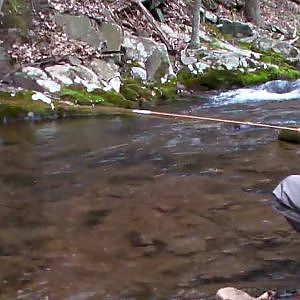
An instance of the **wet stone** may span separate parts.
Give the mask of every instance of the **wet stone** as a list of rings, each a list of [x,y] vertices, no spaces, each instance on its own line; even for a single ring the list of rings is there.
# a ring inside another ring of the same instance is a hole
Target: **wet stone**
[[[144,235],[143,237],[142,234],[138,232],[133,230],[127,236],[128,239],[132,247],[143,247],[152,246],[153,244],[152,240],[147,239]]]
[[[206,249],[206,241],[200,237],[179,237],[181,238],[176,238],[172,241],[170,242],[168,246],[168,250],[176,255],[181,256],[188,256],[193,255]]]
[[[96,210],[92,210],[88,211],[86,215],[85,216],[85,224],[88,226],[93,226],[97,225],[102,224],[106,216],[108,215],[109,211],[110,210],[102,209],[98,209]]]

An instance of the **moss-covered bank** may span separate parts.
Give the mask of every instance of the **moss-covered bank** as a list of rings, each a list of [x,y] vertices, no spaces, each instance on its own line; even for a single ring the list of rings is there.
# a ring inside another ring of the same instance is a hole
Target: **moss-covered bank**
[[[23,120],[34,121],[69,118],[88,117],[92,117],[112,115],[131,115],[130,110],[118,107],[96,106],[86,105],[86,102],[81,105],[72,105],[63,101],[53,101],[54,109],[50,105],[38,100],[32,100],[32,92],[24,91],[13,95],[7,92],[0,92],[0,123],[13,122]]]
[[[245,86],[264,83],[271,80],[282,79],[288,80],[292,80],[296,79],[300,77],[300,72],[295,69],[291,67],[285,66],[276,66],[265,69],[258,69],[252,72],[232,71],[227,70],[209,69],[203,73],[197,74],[198,75],[191,74],[189,70],[184,69],[179,72],[178,77],[178,81],[183,84],[188,88],[196,89],[215,89],[237,87]]]
[[[127,109],[140,108],[149,108],[161,103],[176,100],[176,81],[174,80],[164,84],[154,85],[155,84],[147,85],[138,80],[128,79],[124,79],[119,93],[112,91],[96,90],[92,92],[87,92],[83,87],[73,86],[64,88],[55,96],[56,100],[52,100],[52,106],[41,101],[32,100],[33,91],[24,91],[16,93],[15,95],[8,92],[0,92],[0,122],[9,122],[21,120],[36,120],[59,119],[63,118],[90,117],[104,115],[129,115],[132,113]]]

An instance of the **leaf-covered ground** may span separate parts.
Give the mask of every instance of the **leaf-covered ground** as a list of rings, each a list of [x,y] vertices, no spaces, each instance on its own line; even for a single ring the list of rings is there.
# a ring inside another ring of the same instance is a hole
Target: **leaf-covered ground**
[[[139,7],[133,1],[93,0],[67,0],[63,1],[55,0],[49,0],[49,9],[43,11],[33,10],[33,25],[30,31],[29,37],[26,43],[14,43],[11,55],[15,61],[24,64],[30,64],[43,61],[50,59],[62,59],[69,55],[75,55],[80,59],[85,60],[91,57],[101,57],[101,52],[85,43],[69,39],[56,25],[53,19],[54,13],[69,13],[77,15],[87,15],[97,23],[109,20],[118,23],[125,30],[133,34],[150,37],[156,40],[160,39],[150,22],[148,22]],[[277,38],[283,39],[290,38],[300,30],[300,4],[293,0],[263,0],[261,4],[261,10],[263,21],[263,26],[259,30],[264,31],[268,31]],[[165,22],[175,33],[175,35],[168,35],[169,42],[175,50],[179,50],[186,45],[182,38],[184,35],[189,34],[191,22],[190,17],[191,13],[191,1],[183,0],[167,0],[162,9],[165,18]],[[222,0],[205,0],[203,5],[221,18],[223,16],[232,19],[245,21],[243,11],[233,4],[238,1]],[[279,31],[273,33],[270,25],[276,25]]]

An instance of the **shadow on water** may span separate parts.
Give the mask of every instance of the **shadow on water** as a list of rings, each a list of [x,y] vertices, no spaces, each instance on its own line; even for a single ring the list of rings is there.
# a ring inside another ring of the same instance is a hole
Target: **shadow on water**
[[[68,299],[189,299],[209,299],[219,287],[233,285],[257,293],[270,288],[295,290],[299,288],[300,240],[284,220],[270,209],[268,202],[272,190],[279,180],[290,174],[299,173],[300,149],[298,145],[287,144],[277,141],[275,132],[258,128],[225,126],[220,124],[140,117],[136,118],[91,119],[37,124],[17,124],[0,127],[0,299]],[[296,101],[272,102],[212,106],[186,103],[177,107],[177,111],[210,116],[283,124],[299,123],[300,102]]]

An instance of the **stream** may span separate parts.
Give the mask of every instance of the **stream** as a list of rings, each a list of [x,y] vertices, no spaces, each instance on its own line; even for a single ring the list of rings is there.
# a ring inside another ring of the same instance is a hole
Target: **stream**
[[[72,300],[99,299],[210,299],[220,287],[233,286],[257,295],[268,289],[277,289],[282,293],[299,289],[300,267],[300,236],[291,229],[284,219],[269,207],[272,189],[286,176],[299,173],[300,159],[300,145],[277,142],[277,134],[274,130],[207,122],[198,122],[138,116],[70,120],[39,123],[20,123],[0,125],[0,299],[68,299]],[[293,83],[277,82],[250,89],[238,90],[207,96],[191,101],[183,101],[157,108],[164,111],[292,126],[300,123],[300,80]]]

